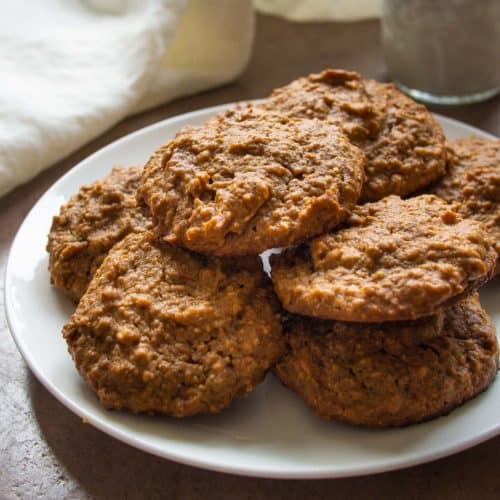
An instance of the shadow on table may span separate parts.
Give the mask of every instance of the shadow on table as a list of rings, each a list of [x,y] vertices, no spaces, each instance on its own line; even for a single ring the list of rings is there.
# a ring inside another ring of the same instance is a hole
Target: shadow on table
[[[500,459],[500,437],[473,449],[455,456],[429,464],[400,471],[361,478],[331,480],[301,481],[273,480],[239,477],[196,469],[152,456],[128,446],[84,423],[52,397],[31,374],[27,371],[29,389],[34,412],[41,434],[53,453],[55,460],[54,480],[66,481],[68,493],[105,499],[123,498],[132,499],[153,498],[226,499],[241,498],[257,499],[350,498],[375,500],[381,498],[463,498],[497,499],[500,483],[497,467]]]

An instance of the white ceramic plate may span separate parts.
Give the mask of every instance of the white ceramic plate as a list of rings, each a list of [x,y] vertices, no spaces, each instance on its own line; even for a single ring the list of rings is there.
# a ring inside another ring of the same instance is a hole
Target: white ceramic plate
[[[450,415],[427,423],[397,430],[366,430],[335,423],[327,423],[314,416],[300,399],[283,387],[271,375],[248,398],[234,402],[230,408],[219,415],[176,420],[166,417],[135,416],[124,412],[112,412],[104,410],[76,372],[59,331],[73,309],[73,305],[49,285],[45,244],[52,217],[79,187],[104,176],[114,164],[131,164],[145,162],[152,151],[174,135],[177,130],[186,125],[199,124],[226,106],[221,106],[187,114],[163,121],[127,136],[104,148],[77,165],[50,188],[28,214],[13,243],[6,268],[5,287],[8,322],[17,345],[33,373],[55,397],[74,412],[99,429],[135,447],[169,459],[209,469],[245,475],[281,478],[311,478],[352,476],[391,470],[429,461],[470,447],[500,433],[500,381],[495,382],[489,390]],[[493,317],[500,332],[500,283],[498,279],[481,290],[482,303]],[[438,117],[449,137],[459,137],[471,133],[486,136],[483,132],[447,118]]]

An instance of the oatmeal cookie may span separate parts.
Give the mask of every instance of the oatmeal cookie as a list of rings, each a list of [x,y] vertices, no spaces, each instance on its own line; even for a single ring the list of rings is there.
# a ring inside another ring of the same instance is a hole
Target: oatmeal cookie
[[[497,255],[482,223],[461,217],[445,202],[432,194],[406,199],[392,196],[354,208],[345,226],[338,230],[316,238],[301,247],[293,248],[271,258],[272,274],[275,289],[285,308],[292,312],[328,319],[363,322],[374,322],[408,320],[432,314],[485,283],[493,274]]]
[[[368,141],[376,139],[381,131],[385,120],[386,104],[383,99],[375,99],[368,92],[363,81],[358,73],[350,71],[335,69],[327,69],[320,73],[302,77],[282,87],[275,89],[268,98],[260,104],[263,108],[293,117],[312,118],[329,121],[342,129],[352,142],[361,145]]]
[[[166,241],[198,252],[219,255],[257,254],[269,248],[290,245],[326,231],[341,222],[358,199],[364,177],[364,154],[354,146],[336,126],[315,120],[286,118],[249,105],[236,107],[219,115],[202,126],[183,129],[174,139],[155,153],[145,168],[138,196],[150,209],[158,232]]]
[[[285,330],[288,341],[288,351],[274,369],[282,382],[301,396],[318,416],[328,419],[334,419],[357,425],[376,427],[402,426],[423,421],[446,414],[487,388],[494,378],[498,368],[498,346],[494,325],[480,305],[477,292],[437,315],[409,322],[382,324],[359,324],[295,317],[287,323]]]
[[[474,136],[470,136],[456,140],[449,140],[448,145],[448,171],[445,177],[432,188],[431,192],[451,203],[455,204],[457,211],[465,217],[469,217],[483,222],[494,241],[499,260],[497,261],[496,274],[500,274],[500,139],[490,139]]]
[[[391,83],[383,83],[370,80],[364,82],[368,93],[375,99],[384,100],[386,108],[384,124],[376,139],[366,143],[363,149],[367,159],[366,170],[367,182],[363,185],[362,201],[376,201],[390,194],[395,194],[404,197],[420,190],[443,176],[446,171],[446,157],[445,136],[439,123],[423,105],[415,102],[401,92]]]
[[[151,223],[138,208],[136,201],[136,191],[141,175],[142,167],[116,167],[103,179],[82,187],[66,204],[61,207],[59,215],[54,217],[48,237],[47,250],[49,254],[49,269],[51,282],[77,303],[85,291],[92,277],[111,247],[129,233],[147,230],[151,227]]]
[[[300,78],[281,88],[276,89],[262,105],[266,109],[277,111],[288,116],[316,118],[328,121],[342,128],[353,143],[361,148],[366,154],[366,178],[361,197],[361,201],[375,201],[391,194],[406,196],[421,189],[444,175],[446,154],[444,134],[439,124],[423,105],[417,103],[400,92],[393,84],[381,83],[371,80],[362,80],[359,73],[329,69],[319,73]]]
[[[135,412],[156,412],[181,417],[202,413],[216,413],[228,406],[235,397],[245,395],[259,383],[283,351],[284,343],[281,331],[280,308],[258,256],[241,259],[220,259],[199,255],[157,240],[152,233],[138,233],[130,235],[113,247],[95,275],[75,312],[62,330],[77,368],[106,408],[115,409],[125,408]]]

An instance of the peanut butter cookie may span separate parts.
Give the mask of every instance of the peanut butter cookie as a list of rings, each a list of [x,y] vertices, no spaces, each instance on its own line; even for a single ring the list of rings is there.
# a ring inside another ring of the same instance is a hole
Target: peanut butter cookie
[[[275,89],[267,99],[262,102],[261,106],[270,111],[277,111],[288,116],[306,118],[315,118],[328,121],[341,128],[351,141],[359,145],[377,138],[383,128],[387,106],[385,100],[380,98],[376,99],[367,91],[365,84],[358,73],[350,71],[335,69],[327,69],[318,74],[312,74],[306,77],[302,77],[282,87]]]
[[[249,257],[239,260],[210,258],[187,251],[158,240],[150,233],[129,234],[112,249],[96,273],[73,315],[62,330],[77,368],[105,407],[112,409],[126,408],[135,412],[158,412],[180,417],[203,413],[216,413],[228,406],[235,397],[245,395],[259,383],[283,351],[284,344],[281,332],[280,308],[258,257]]]
[[[361,148],[366,154],[366,178],[361,197],[362,201],[375,201],[391,194],[406,196],[421,189],[444,175],[446,155],[444,135],[440,126],[424,106],[415,102],[400,92],[394,85],[363,79],[355,72],[328,69],[320,73],[300,78],[281,88],[275,90],[262,105],[266,109],[277,111],[288,116],[317,118],[331,122],[341,127],[353,143]]]
[[[416,192],[442,177],[446,170],[446,157],[445,136],[439,123],[423,105],[417,103],[402,93],[391,83],[382,83],[371,80],[365,82],[366,90],[372,98],[384,101],[386,110],[383,127],[375,140],[366,143],[363,149],[367,157],[366,171],[367,181],[363,187],[362,201],[376,201],[390,194],[395,194],[404,197]]]
[[[301,247],[293,248],[271,258],[272,274],[275,289],[285,308],[292,312],[328,319],[363,322],[409,320],[433,314],[485,283],[493,274],[497,255],[482,223],[461,217],[444,201],[434,195],[423,195],[405,200],[393,195],[355,208],[343,228],[316,238]]]
[[[66,204],[61,207],[59,215],[54,217],[48,237],[47,250],[49,254],[49,270],[52,283],[77,303],[85,291],[92,277],[111,247],[129,233],[147,230],[151,227],[151,223],[138,208],[136,200],[136,191],[140,180],[142,167],[116,167],[103,179],[82,187]]]
[[[155,153],[146,166],[138,193],[140,198],[149,208],[156,224],[156,231],[168,242],[199,252],[218,255],[257,254],[269,248],[294,244],[324,232],[341,222],[359,198],[364,177],[364,154],[353,145],[337,127],[317,120],[286,118],[249,105],[233,108],[199,127],[187,128],[179,132],[174,139]]]
[[[402,426],[431,419],[446,414],[487,388],[495,377],[498,367],[498,346],[494,325],[480,305],[477,292],[437,315],[415,321],[384,324],[355,324],[296,317],[288,322],[285,330],[288,340],[288,351],[274,369],[282,382],[301,396],[320,417],[334,419],[357,425],[376,427]]]
[[[495,243],[496,251],[500,258],[500,139],[490,139],[474,136],[471,136],[456,140],[449,140],[448,145],[448,173],[432,188],[431,192],[451,203],[454,203],[458,212],[465,217],[469,217],[483,222]],[[500,274],[500,261],[497,260],[496,274]]]

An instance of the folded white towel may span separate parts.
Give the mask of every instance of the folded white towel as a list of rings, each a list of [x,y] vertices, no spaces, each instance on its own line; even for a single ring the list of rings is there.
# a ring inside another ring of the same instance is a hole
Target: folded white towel
[[[22,0],[2,3],[0,10],[0,196],[19,185],[101,133],[126,116],[169,100],[230,81],[242,71],[250,55],[254,22],[251,0]]]

